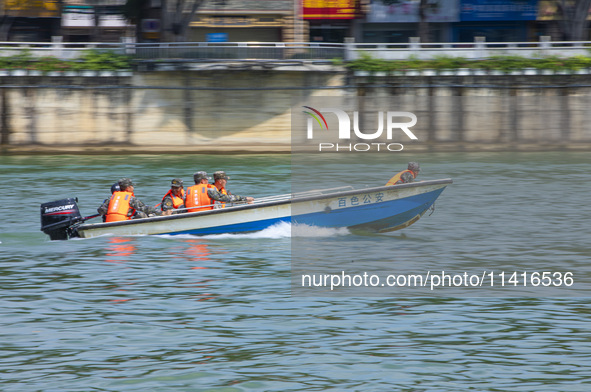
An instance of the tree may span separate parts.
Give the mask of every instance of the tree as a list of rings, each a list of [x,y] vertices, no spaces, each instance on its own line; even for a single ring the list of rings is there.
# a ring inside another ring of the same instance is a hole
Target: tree
[[[146,14],[146,9],[149,4],[149,0],[127,0],[123,7],[122,12],[126,19],[136,26],[135,31],[136,38],[136,42],[141,42],[142,35],[141,34],[141,21],[145,18]]]
[[[206,0],[162,0],[162,18],[161,22],[163,27],[163,33],[172,33],[173,41],[179,42],[183,42],[187,39],[186,35],[189,25],[198,9]]]
[[[427,10],[429,6],[428,0],[420,0],[418,13],[419,15],[419,19],[418,34],[421,42],[425,43],[430,41],[429,27],[429,23],[427,19]]]
[[[427,17],[427,12],[430,8],[437,7],[439,2],[438,0],[412,0],[417,3],[418,13],[418,33],[417,31],[421,43],[430,42],[430,34],[429,23]],[[400,4],[404,2],[404,0],[381,0],[382,4],[387,5]]]
[[[182,42],[186,41],[188,28],[196,12],[199,8],[206,0],[161,0],[161,7],[160,22],[162,27],[161,36],[161,41],[171,41]],[[141,20],[146,18],[148,8],[150,4],[150,0],[127,0],[124,9],[124,14],[126,18],[136,25],[136,34],[138,42],[140,42],[141,34]],[[217,0],[216,4],[221,5],[225,4],[225,0]]]
[[[565,39],[571,41],[579,41],[586,40],[589,12],[591,5],[591,0],[556,0],[559,14],[561,17],[559,22]]]

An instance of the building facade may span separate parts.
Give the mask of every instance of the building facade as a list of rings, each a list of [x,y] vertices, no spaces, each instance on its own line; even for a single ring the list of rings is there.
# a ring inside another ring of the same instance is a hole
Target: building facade
[[[363,3],[359,0],[302,0],[302,5],[301,18],[309,24],[309,42],[343,43],[347,37],[355,37],[359,19],[363,18]]]
[[[427,0],[423,12],[423,20],[421,20],[420,0],[372,0],[366,17],[362,23],[359,41],[364,42],[389,43],[408,43],[411,37],[419,37],[420,23],[426,23],[428,27],[427,42],[474,42],[475,37],[483,37],[490,42],[528,41],[537,40],[537,35],[543,34],[543,24],[538,23],[538,0]]]
[[[250,41],[263,42],[292,42],[297,39],[299,35],[303,34],[304,26],[300,19],[293,16],[298,13],[293,0],[208,0],[198,9],[190,24],[190,28],[187,34],[187,40],[194,42],[246,42]]]
[[[361,40],[363,42],[394,43],[408,43],[411,37],[419,37],[420,5],[420,0],[403,1],[381,0],[373,0],[363,26]],[[429,0],[423,16],[428,25],[428,36],[425,40],[431,42],[449,41],[451,23],[459,21],[459,0]]]
[[[133,34],[134,28],[122,13],[125,0],[105,0],[95,1],[73,0],[64,0],[63,4],[61,22],[61,33],[64,42],[119,42],[122,37]]]
[[[473,42],[475,36],[485,37],[488,42],[521,42],[535,40],[532,33],[535,28],[538,9],[538,0],[460,0],[459,22],[453,24],[451,38],[451,42]]]
[[[59,33],[60,29],[60,6],[58,0],[5,0],[1,2],[2,16],[0,20],[0,40],[5,41],[9,41],[38,42],[51,41],[51,37]]]

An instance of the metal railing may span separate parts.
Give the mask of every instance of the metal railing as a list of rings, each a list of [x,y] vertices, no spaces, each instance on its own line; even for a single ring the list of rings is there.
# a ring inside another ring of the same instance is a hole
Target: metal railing
[[[33,56],[51,56],[66,59],[75,59],[83,52],[88,50],[109,51],[132,56],[137,59],[152,60],[160,59],[177,60],[301,60],[328,60],[336,58],[344,58],[346,45],[338,43],[305,43],[265,42],[228,42],[216,43],[200,42],[168,43],[130,43],[126,42],[116,43],[64,43],[0,42],[0,56],[8,56],[16,54],[24,50],[29,50]]]
[[[391,60],[407,59],[411,56],[421,59],[431,59],[438,56],[461,57],[472,59],[481,59],[497,55],[512,55],[526,57],[560,56],[567,57],[578,55],[591,55],[591,41],[551,41],[550,37],[542,36],[538,42],[486,42],[484,37],[476,37],[474,42],[421,43],[417,37],[411,37],[410,42],[402,44],[362,43],[351,44],[347,54],[350,60],[359,58],[362,53],[368,54],[372,57]]]
[[[91,49],[101,51],[111,51],[121,54],[125,54],[141,60],[155,60],[160,59],[186,61],[231,61],[268,60],[279,61],[302,60],[328,60],[337,59],[354,60],[364,54],[383,59],[407,59],[411,56],[421,59],[427,59],[439,56],[461,57],[473,59],[484,58],[500,54],[529,57],[590,55],[591,41],[551,41],[546,37],[541,37],[540,42],[487,42],[479,37],[472,43],[420,43],[417,38],[412,38],[410,43],[319,43],[303,42],[299,43],[277,42],[225,42],[219,43],[197,42],[171,43],[134,43],[130,42],[110,43],[16,42],[0,42],[0,56],[12,56],[26,49],[34,56],[51,56],[64,59],[75,59],[84,51]]]

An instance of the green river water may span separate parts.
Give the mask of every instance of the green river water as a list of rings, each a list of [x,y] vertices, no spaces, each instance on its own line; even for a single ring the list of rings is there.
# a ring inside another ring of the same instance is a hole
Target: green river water
[[[336,185],[381,185],[410,160],[420,161],[423,171],[418,179],[452,178],[454,182],[437,200],[435,211],[405,230],[383,235],[364,236],[341,230],[312,230],[292,237],[290,225],[280,225],[258,233],[199,237],[181,236],[106,237],[51,242],[39,229],[39,203],[76,196],[83,215],[91,215],[109,194],[110,185],[121,176],[134,178],[137,197],[150,204],[157,204],[174,176],[189,182],[195,170],[224,170],[232,177],[227,187],[235,193],[257,197],[288,193],[300,184],[291,182],[291,157],[287,155],[0,156],[1,217],[0,244],[0,336],[0,390],[5,392],[52,391],[237,391],[589,391],[591,387],[591,353],[589,292],[591,251],[591,210],[588,205],[591,162],[588,153],[448,153],[380,156],[374,160],[359,159],[351,168],[338,159],[308,169],[320,188]],[[331,266],[334,271],[390,273],[440,271],[505,272],[572,272],[574,283],[569,286],[496,287],[492,290],[405,290],[388,287],[376,290],[313,288],[298,292],[298,277],[292,275],[292,258],[298,259],[297,269]]]

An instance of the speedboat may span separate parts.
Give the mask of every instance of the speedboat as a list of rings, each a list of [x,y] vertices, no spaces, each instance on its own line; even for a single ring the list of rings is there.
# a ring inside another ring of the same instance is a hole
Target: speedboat
[[[428,211],[445,188],[452,183],[452,179],[443,179],[416,182],[404,184],[356,189],[352,187],[344,187],[257,198],[253,204],[226,204],[225,208],[213,209],[203,211],[179,213],[167,216],[158,216],[114,222],[87,223],[90,218],[81,216],[75,197],[41,204],[41,230],[49,236],[51,240],[64,240],[74,237],[89,238],[108,235],[121,236],[166,234],[170,235],[189,234],[198,236],[227,233],[243,233],[259,231],[281,222],[287,222],[293,225],[303,225],[333,228],[347,228],[353,232],[383,233],[402,229],[414,223]]]

